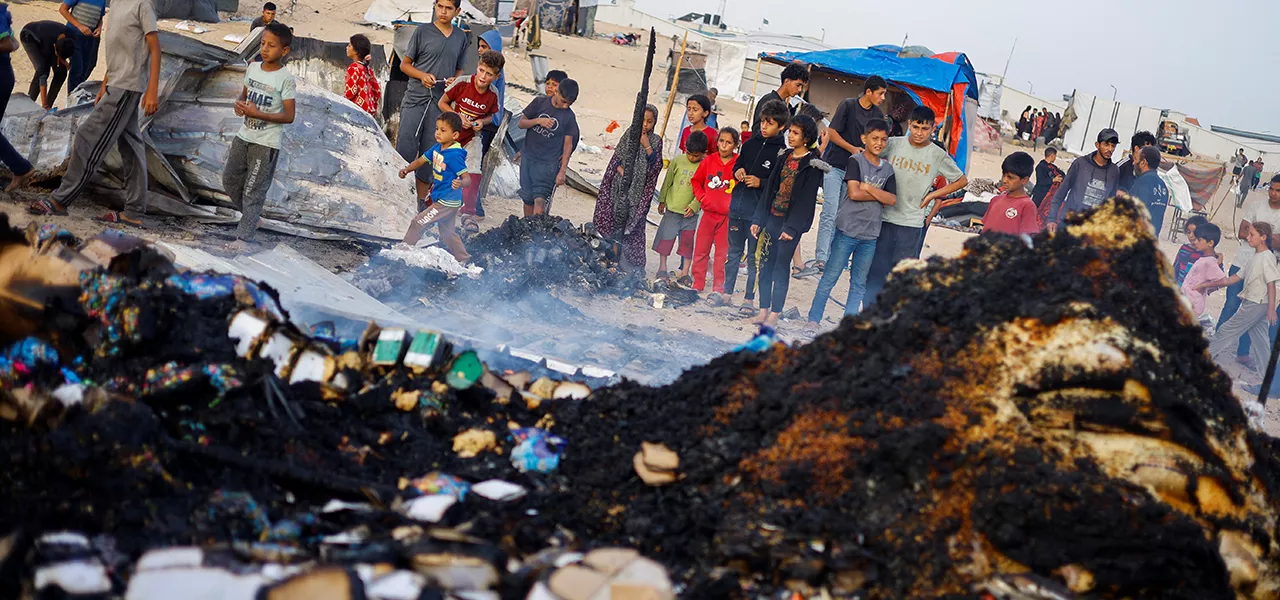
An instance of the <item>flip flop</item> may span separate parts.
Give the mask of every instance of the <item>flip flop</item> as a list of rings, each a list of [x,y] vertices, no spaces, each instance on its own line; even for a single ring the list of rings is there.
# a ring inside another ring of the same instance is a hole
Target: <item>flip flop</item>
[[[143,228],[144,224],[142,221],[137,221],[131,220],[124,216],[122,212],[116,211],[111,211],[95,218],[96,221],[114,224],[125,224]]]
[[[738,308],[738,312],[741,317],[746,318],[752,317],[759,313],[755,307],[749,303],[744,303]]]
[[[68,212],[64,209],[58,209],[54,203],[48,199],[40,199],[28,205],[27,210],[29,214],[40,216],[67,216]]]

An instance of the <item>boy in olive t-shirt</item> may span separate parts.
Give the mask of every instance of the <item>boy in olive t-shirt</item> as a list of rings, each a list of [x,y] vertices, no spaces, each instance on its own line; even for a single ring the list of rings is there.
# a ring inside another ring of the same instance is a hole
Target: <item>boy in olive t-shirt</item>
[[[242,216],[236,230],[236,241],[232,245],[233,249],[244,249],[246,240],[251,239],[258,226],[259,220],[278,160],[284,125],[294,121],[296,83],[293,74],[280,63],[289,52],[293,35],[286,26],[274,21],[265,25],[260,52],[263,61],[252,63],[246,71],[244,87],[235,105],[236,115],[244,117],[244,123],[232,142],[223,176],[223,187]]]

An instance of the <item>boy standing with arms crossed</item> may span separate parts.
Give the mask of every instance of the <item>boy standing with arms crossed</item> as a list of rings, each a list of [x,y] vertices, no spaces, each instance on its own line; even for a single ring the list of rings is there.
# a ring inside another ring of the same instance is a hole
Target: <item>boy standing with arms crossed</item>
[[[883,222],[868,277],[864,307],[873,304],[890,272],[899,261],[908,258],[918,258],[927,217],[934,202],[951,194],[967,185],[967,179],[947,152],[930,141],[936,125],[936,114],[926,106],[917,106],[909,116],[909,136],[889,138],[884,154],[894,169],[898,191],[896,203],[883,209]],[[941,189],[930,191],[937,176],[943,176],[949,183]]]
[[[520,162],[520,187],[519,194],[524,204],[524,216],[547,213],[555,187],[564,184],[570,157],[579,139],[579,131],[575,113],[570,109],[580,93],[578,83],[571,79],[565,79],[558,85],[554,95],[537,97],[527,105],[517,125],[522,129],[528,129]]]
[[[236,241],[228,248],[243,250],[256,231],[278,161],[284,125],[294,122],[296,82],[294,76],[281,62],[289,52],[293,35],[286,25],[273,21],[265,26],[261,41],[260,54],[262,61],[250,64],[246,71],[244,85],[235,106],[235,114],[244,117],[244,123],[231,145],[223,175],[223,186],[233,203],[243,214],[236,230]]]
[[[147,206],[147,175],[144,144],[139,131],[139,109],[148,117],[157,111],[161,53],[152,0],[117,0],[113,3],[111,24],[105,31],[107,70],[92,112],[78,127],[73,141],[67,169],[59,187],[49,199],[37,201],[28,207],[28,212],[37,215],[66,215],[66,209],[79,198],[112,146],[117,146],[126,166],[125,203],[124,212],[110,212],[99,219],[108,222],[124,222],[141,227]]]

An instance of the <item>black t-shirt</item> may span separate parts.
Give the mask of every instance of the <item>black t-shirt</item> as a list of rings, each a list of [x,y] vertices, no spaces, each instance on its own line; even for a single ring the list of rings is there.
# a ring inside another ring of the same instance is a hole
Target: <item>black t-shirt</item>
[[[752,135],[756,136],[760,135],[760,115],[763,107],[767,102],[776,100],[783,103],[793,117],[798,107],[792,107],[788,102],[783,100],[775,89],[760,98],[755,107],[752,122]]]
[[[21,29],[20,39],[32,39],[37,43],[41,55],[45,60],[47,65],[52,65],[56,62],[55,53],[55,45],[59,35],[67,33],[68,29],[66,23],[51,21],[37,21],[29,23]]]
[[[866,123],[874,119],[885,119],[885,115],[877,105],[865,110],[857,98],[848,98],[840,103],[831,120],[830,128],[834,129],[845,141],[856,147],[862,147],[861,137],[865,130]],[[834,168],[845,169],[849,160],[851,153],[833,142],[829,142],[823,159]]]

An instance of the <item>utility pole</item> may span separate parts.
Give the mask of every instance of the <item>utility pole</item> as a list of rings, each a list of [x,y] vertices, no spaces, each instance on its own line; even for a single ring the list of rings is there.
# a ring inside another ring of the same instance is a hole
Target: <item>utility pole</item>
[[[1018,38],[1016,36],[1010,52],[1009,57],[1006,62],[1004,70],[1002,74],[1001,83],[1003,85],[1012,59],[1015,51]]]

